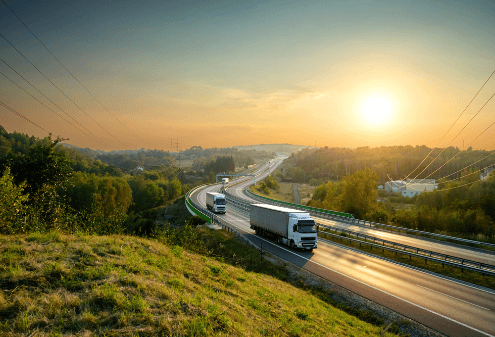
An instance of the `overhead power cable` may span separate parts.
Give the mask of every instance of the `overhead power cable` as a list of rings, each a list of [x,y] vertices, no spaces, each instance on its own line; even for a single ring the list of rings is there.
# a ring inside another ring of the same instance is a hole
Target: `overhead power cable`
[[[115,116],[89,91],[72,73],[67,68],[49,49],[34,33],[19,17],[5,2],[4,0],[1,0],[2,2],[12,13],[40,43],[55,59],[76,81],[80,84],[93,99],[100,104],[101,108],[102,107],[114,118],[124,127],[142,141],[144,141],[130,129],[126,126]]]
[[[45,107],[51,111],[56,115],[67,123],[75,128],[84,134],[92,139],[94,139],[93,138],[82,130],[80,129],[69,121],[67,120],[52,109],[38,99],[16,83],[11,79],[7,76],[1,72],[0,73],[3,76],[23,91],[28,95]]]
[[[483,180],[479,179],[478,180],[471,182],[460,185],[453,187],[449,188],[439,189],[436,191],[445,191],[454,189],[469,185],[471,185],[478,182],[482,181]]]
[[[12,46],[23,58],[27,61],[45,78],[59,91],[70,101],[80,110],[96,124],[115,139],[123,145],[125,146],[125,144],[114,136],[107,130],[102,126],[88,114],[87,114],[85,110],[83,109],[68,96],[54,83],[44,74],[22,53],[2,34],[0,32],[0,36]]]
[[[98,137],[95,135],[75,119],[71,116],[63,109],[54,102],[48,97],[39,90],[29,81],[19,73],[0,57],[0,60],[19,76],[25,81],[39,93],[48,100],[55,106],[63,112],[69,117],[71,118],[78,124],[93,136],[99,143],[104,145],[108,145]]]
[[[495,151],[489,154],[481,159],[457,171],[443,177],[441,178],[446,178],[450,176],[458,173],[464,170],[465,169],[469,168],[470,166],[474,165],[487,158],[495,154]],[[486,167],[485,168],[492,166],[493,166],[493,164]]]
[[[21,118],[34,125],[49,134],[51,133],[49,132],[29,119],[22,114],[13,109],[4,103],[0,101],[0,106],[2,106],[16,115]]]
[[[405,177],[406,180],[412,173],[418,169],[421,165],[431,154],[434,150],[441,142],[455,125],[460,118],[468,108],[481,91],[487,83],[495,73],[495,70],[494,70],[471,100],[465,108],[457,118],[456,120],[442,137],[435,147],[433,147],[431,151],[428,154],[414,170]],[[436,159],[437,158],[435,158],[432,162]]]
[[[481,111],[495,95],[495,92],[485,103],[478,111],[468,122],[459,132],[452,140],[450,143],[452,143],[460,134],[471,122]],[[429,177],[443,167],[449,162],[454,159],[457,155],[466,150],[462,149],[464,150],[461,150],[448,161],[438,168],[438,169],[431,173],[426,177],[422,179],[419,183],[425,179]],[[419,173],[418,173],[414,179],[415,179],[422,173],[447,149],[448,148],[444,148],[424,169]],[[471,140],[471,144],[477,139],[492,126],[495,124],[495,122],[494,122],[487,128],[482,132],[472,141]]]
[[[473,172],[466,174],[463,176],[453,179],[445,181],[445,183],[447,183],[461,179],[464,179],[466,177],[477,173],[480,172],[485,169],[493,166],[493,164],[491,164],[489,165],[484,167]],[[457,173],[460,171],[456,172]],[[444,176],[443,178],[445,178]]]

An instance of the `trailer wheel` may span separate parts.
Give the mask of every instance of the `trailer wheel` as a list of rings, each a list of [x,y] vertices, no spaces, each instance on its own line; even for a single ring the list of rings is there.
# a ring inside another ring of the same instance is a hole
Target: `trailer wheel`
[[[281,240],[282,241],[280,237],[277,237],[277,243],[280,244],[281,244]]]

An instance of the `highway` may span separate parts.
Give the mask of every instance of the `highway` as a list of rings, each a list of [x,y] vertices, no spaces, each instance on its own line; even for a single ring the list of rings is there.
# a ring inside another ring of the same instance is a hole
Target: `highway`
[[[451,280],[419,270],[402,266],[346,248],[334,243],[319,242],[318,247],[312,253],[290,249],[254,235],[254,231],[249,228],[249,216],[233,207],[228,207],[228,212],[220,217],[234,226],[255,243],[263,242],[263,248],[267,251],[356,293],[449,336],[495,336],[495,291]],[[219,184],[197,190],[190,198],[199,205],[205,206],[205,191],[219,190]],[[233,186],[228,192],[244,198],[243,189],[252,183],[252,179],[246,182]],[[261,178],[275,169],[278,163],[262,165],[259,170],[265,169],[270,165],[270,169],[258,178]]]

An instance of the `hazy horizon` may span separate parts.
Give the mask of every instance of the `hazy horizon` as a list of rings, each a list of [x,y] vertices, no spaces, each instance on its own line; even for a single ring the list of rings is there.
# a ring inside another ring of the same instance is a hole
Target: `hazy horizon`
[[[5,1],[8,5],[74,75],[111,113],[106,112],[54,59],[0,1],[0,32],[82,109],[70,102],[0,37],[0,57],[66,112],[60,110],[30,86],[1,60],[0,71],[27,91],[80,129],[79,123],[96,135],[91,137],[73,127],[0,75],[0,101],[54,135],[69,139],[71,145],[107,150],[146,148],[170,150],[170,142],[179,140],[181,150],[197,145],[204,148],[283,143],[335,147],[418,145],[483,149],[494,149],[495,100],[489,102],[465,129],[461,130],[495,91],[495,78],[491,79],[445,138],[439,142],[495,68],[495,21],[495,3],[488,1],[477,2],[339,1],[326,2],[306,1],[202,1],[166,2],[154,0],[137,3],[129,1]],[[16,131],[43,137],[48,134],[0,105],[0,123],[10,132]]]

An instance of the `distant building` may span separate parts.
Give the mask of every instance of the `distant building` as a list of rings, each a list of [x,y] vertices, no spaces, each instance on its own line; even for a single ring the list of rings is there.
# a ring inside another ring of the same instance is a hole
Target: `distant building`
[[[395,181],[390,181],[386,183],[385,184],[385,191],[390,192],[402,193],[402,192],[405,188],[406,182],[399,180]]]
[[[405,187],[401,192],[402,196],[409,197],[413,197],[423,192],[430,192],[436,189],[438,185],[434,179],[407,179]]]
[[[482,180],[486,180],[492,171],[495,170],[495,168],[491,167],[489,168],[485,168],[481,174],[480,175],[480,179]]]

